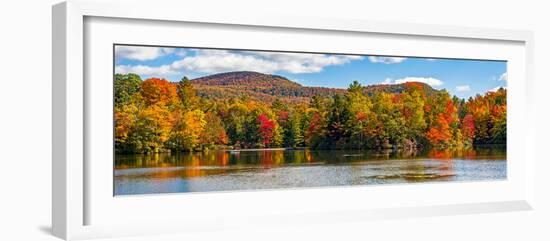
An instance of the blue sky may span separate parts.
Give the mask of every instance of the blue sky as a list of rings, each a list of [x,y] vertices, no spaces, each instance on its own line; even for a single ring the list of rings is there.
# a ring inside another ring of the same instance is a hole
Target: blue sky
[[[171,81],[178,81],[184,76],[195,78],[212,74],[233,71],[255,71],[264,73],[281,75],[306,86],[316,86],[340,88],[346,88],[354,79],[364,85],[381,84],[391,84],[415,81],[427,83],[436,89],[446,89],[452,94],[462,98],[466,98],[502,87],[507,87],[506,61],[443,59],[437,59],[413,57],[404,57],[349,55],[250,51],[222,50],[187,48],[168,48],[141,46],[115,46],[115,73],[136,73],[144,79],[152,77],[166,78]]]

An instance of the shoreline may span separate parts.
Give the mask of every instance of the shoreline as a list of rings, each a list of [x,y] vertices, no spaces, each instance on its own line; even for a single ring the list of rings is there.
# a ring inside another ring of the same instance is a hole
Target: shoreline
[[[348,151],[369,151],[388,152],[392,152],[407,151],[408,149],[393,148],[381,149],[312,149],[308,147],[282,147],[278,148],[260,148],[238,149],[217,149],[201,150],[185,152],[172,152],[168,151],[166,152],[144,153],[115,153],[115,155],[144,155],[167,154],[197,153],[213,151],[225,152],[234,153],[243,152],[266,151],[281,151],[302,150],[325,151],[345,150]],[[474,149],[477,147],[498,147],[506,149],[507,144],[477,144],[471,146],[467,148],[445,148],[440,150],[465,150]],[[414,151],[421,151],[425,148],[415,148]],[[430,149],[438,150],[440,149],[427,148]]]
[[[306,147],[296,148],[287,148],[281,147],[283,148],[259,148],[241,149],[220,149],[219,151],[234,152],[238,152],[257,151],[271,151],[284,150],[282,151],[289,150],[303,150],[310,149]]]

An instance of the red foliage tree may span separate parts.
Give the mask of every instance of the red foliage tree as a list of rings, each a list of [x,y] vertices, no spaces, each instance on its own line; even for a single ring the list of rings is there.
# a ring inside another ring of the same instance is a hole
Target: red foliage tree
[[[474,138],[475,134],[475,129],[474,118],[472,114],[468,114],[463,118],[462,123],[462,134],[465,139],[470,141]]]
[[[264,114],[260,114],[258,117],[258,121],[259,129],[258,131],[260,135],[260,137],[262,141],[265,146],[269,145],[272,142],[276,125],[275,121],[271,120]]]
[[[455,117],[456,113],[457,110],[454,104],[451,100],[448,100],[446,104],[445,111],[445,118],[447,123],[449,124],[455,121],[456,115]]]

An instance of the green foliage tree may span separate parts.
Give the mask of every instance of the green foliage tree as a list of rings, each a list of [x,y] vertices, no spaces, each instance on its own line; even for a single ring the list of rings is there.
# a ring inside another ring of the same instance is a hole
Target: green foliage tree
[[[191,82],[188,78],[184,76],[178,84],[177,87],[177,93],[179,98],[181,102],[182,108],[186,109],[184,110],[189,110],[197,108],[198,101],[199,101],[196,95],[196,91],[193,87],[192,83]]]
[[[427,126],[424,114],[425,114],[424,107],[425,101],[420,92],[416,90],[411,90],[413,91],[408,91],[403,94],[402,102],[403,102],[402,116],[404,117],[405,121],[405,137],[414,144],[418,141],[422,142],[423,136],[426,131]]]
[[[350,116],[349,106],[347,102],[343,96],[337,94],[333,98],[332,104],[330,108],[327,124],[327,139],[328,145],[333,147],[337,149],[341,149],[346,147],[349,140],[349,131],[345,128],[345,124],[348,123]]]
[[[368,138],[369,136],[368,129],[370,122],[372,122],[374,117],[372,111],[373,106],[371,101],[369,97],[363,93],[363,89],[361,85],[355,80],[349,87],[346,97],[349,107],[350,116],[346,123],[346,127],[349,131],[350,135],[350,140],[349,147],[354,148],[362,149],[368,147]]]
[[[128,104],[130,102],[133,95],[140,91],[141,84],[142,80],[138,75],[130,73],[128,74],[115,74],[114,81],[114,100],[115,106],[120,106]]]

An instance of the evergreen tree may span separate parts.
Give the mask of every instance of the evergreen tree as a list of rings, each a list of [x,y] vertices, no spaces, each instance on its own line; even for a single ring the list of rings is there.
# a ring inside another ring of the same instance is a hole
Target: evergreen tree
[[[177,93],[179,97],[182,104],[182,106],[185,110],[189,110],[197,108],[198,100],[196,94],[196,92],[191,82],[188,78],[184,76],[178,84],[177,87]]]

